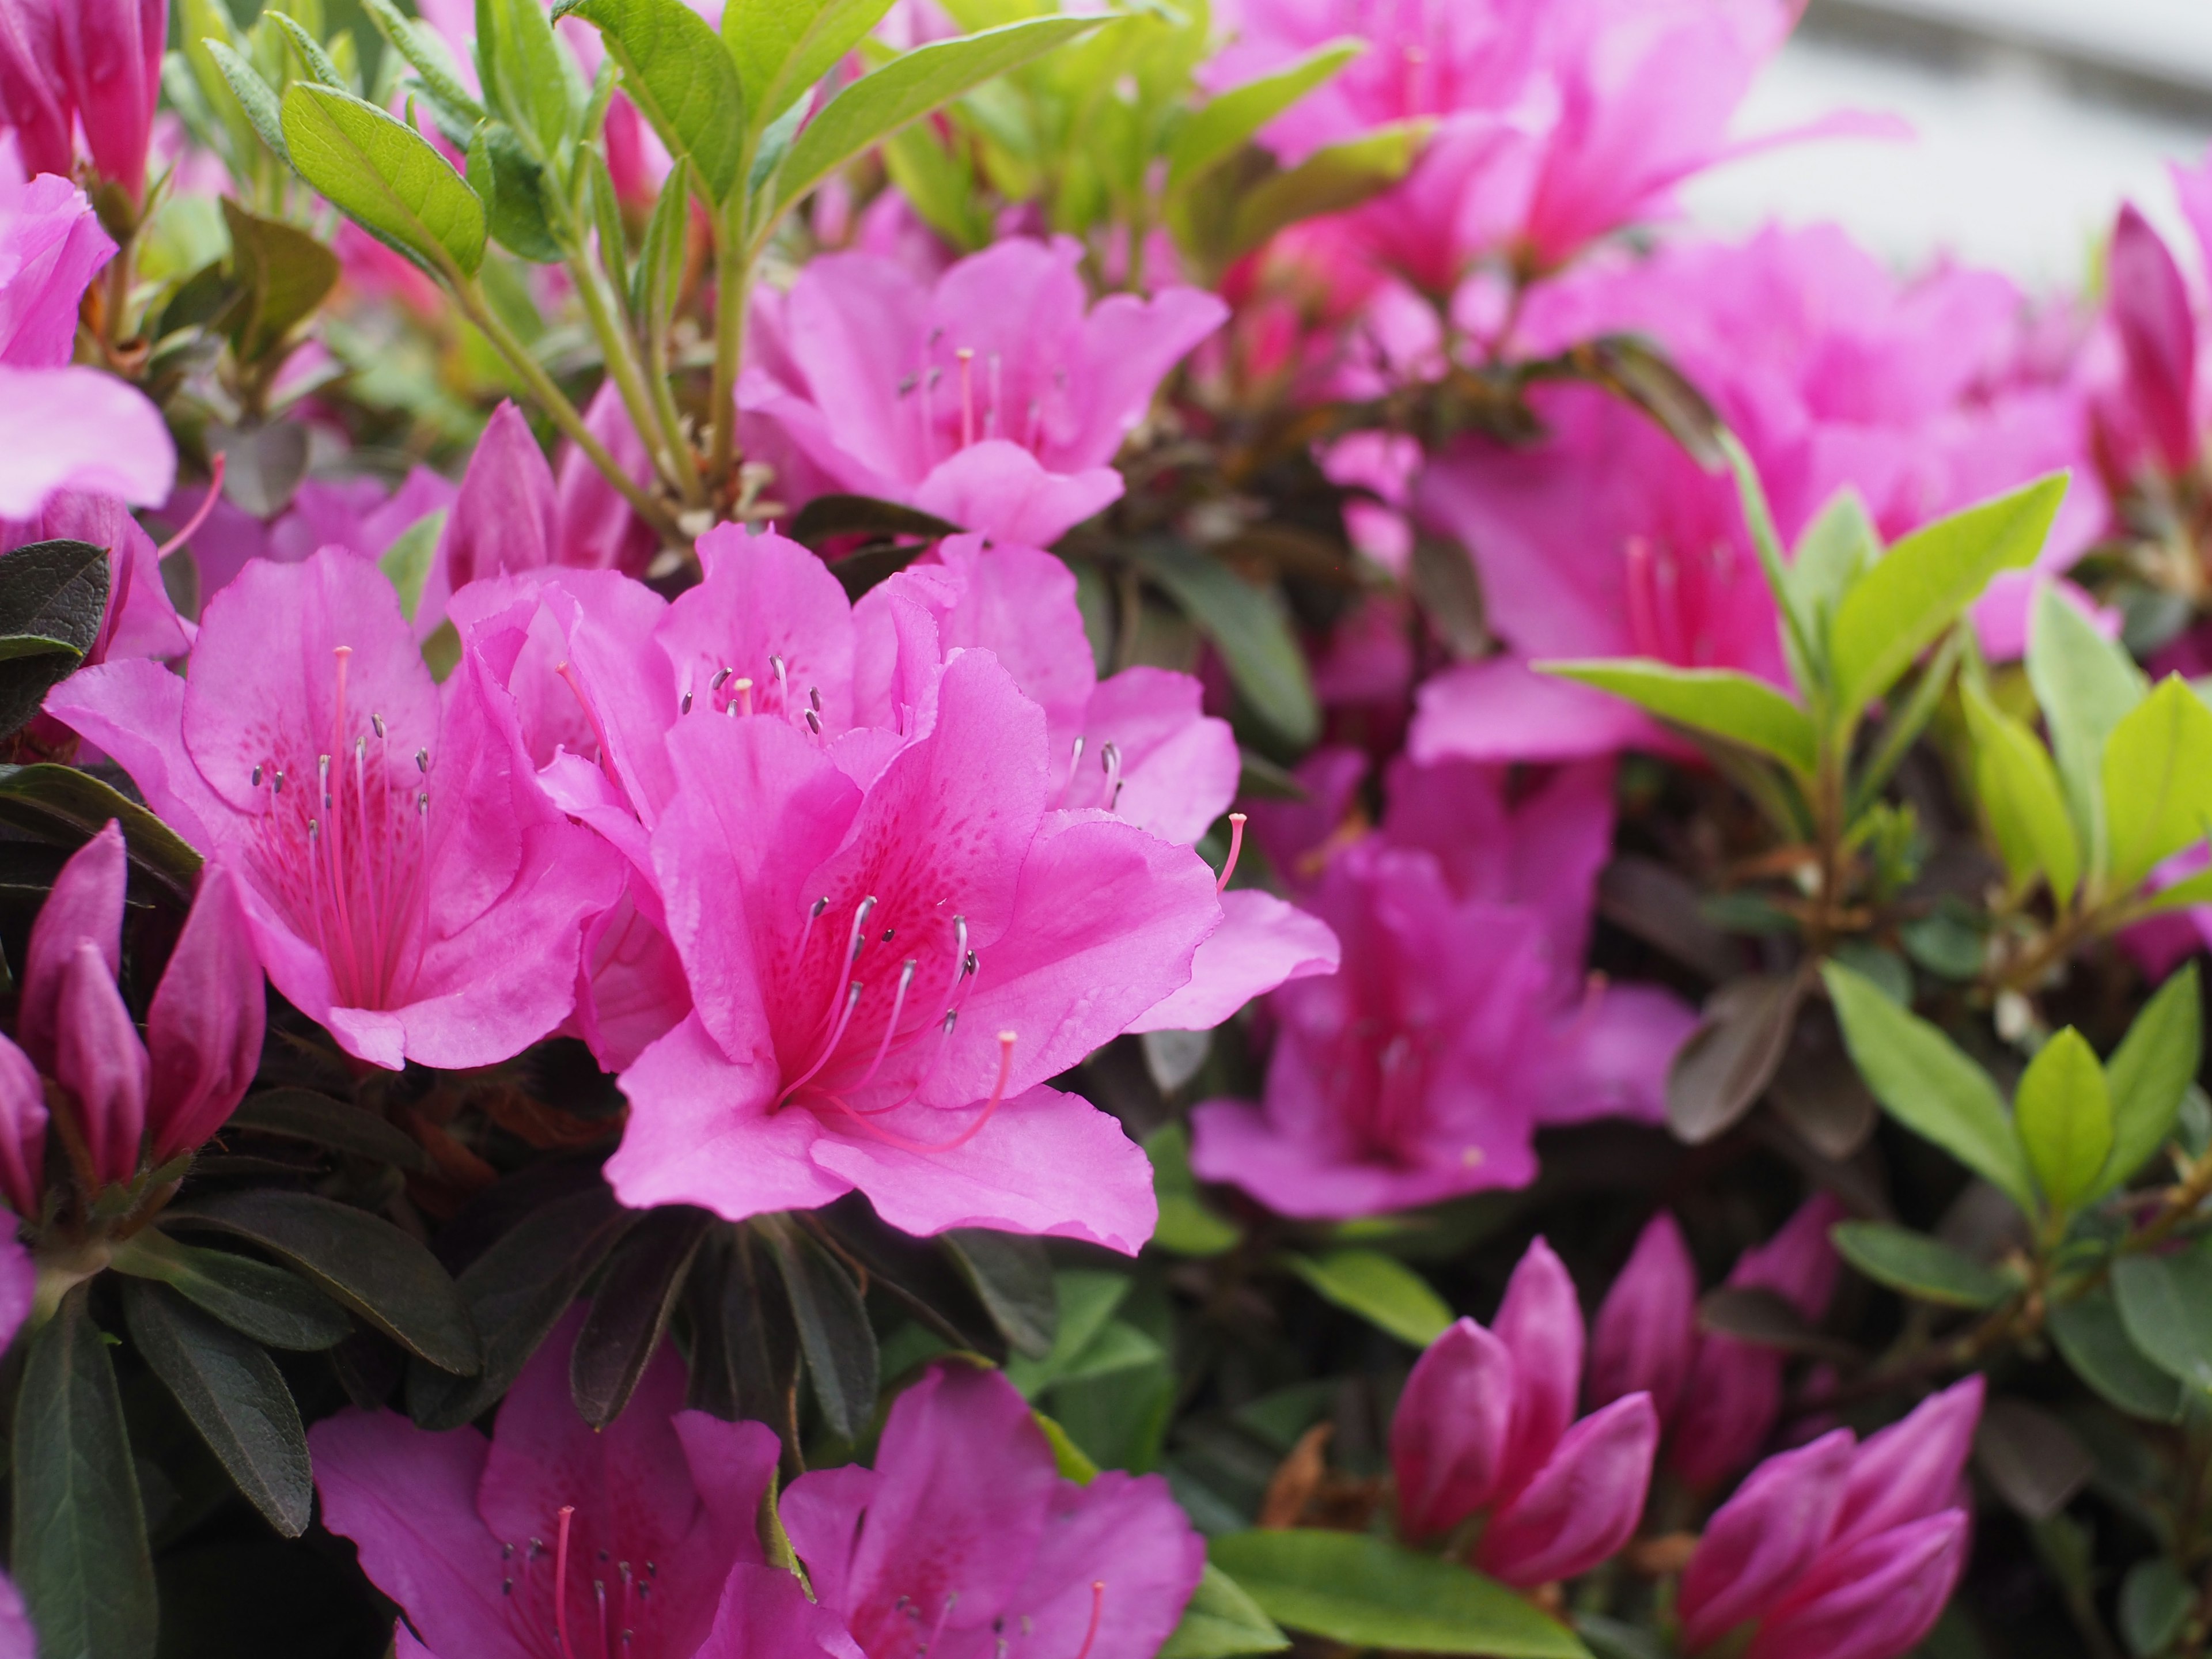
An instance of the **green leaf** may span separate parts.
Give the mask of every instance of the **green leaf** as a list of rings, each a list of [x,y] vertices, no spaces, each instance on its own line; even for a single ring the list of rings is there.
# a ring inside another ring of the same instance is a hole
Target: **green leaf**
[[[1146,1137],[1142,1145],[1152,1165],[1158,1218],[1151,1243],[1170,1254],[1197,1258],[1218,1255],[1234,1246],[1242,1235],[1240,1229],[1204,1205],[1188,1163],[1188,1133],[1180,1122],[1169,1122]]]
[[[2116,1125],[2113,1147],[2100,1190],[2107,1190],[2132,1176],[2160,1147],[2171,1133],[2186,1091],[2196,1078],[2202,1056],[2202,1012],[2197,966],[2191,961],[2168,979],[2140,1012],[2106,1068]]]
[[[295,1404],[282,1374],[261,1347],[160,1284],[132,1279],[124,1285],[123,1304],[132,1341],[240,1490],[284,1537],[299,1537],[311,1519],[313,1495],[308,1449]]]
[[[331,88],[295,82],[282,100],[282,119],[293,163],[307,181],[365,229],[434,272],[448,266],[464,278],[474,276],[482,264],[486,233],[484,204],[427,141],[375,106]]]
[[[1887,691],[1915,659],[1948,629],[1999,570],[2027,565],[2040,550],[2068,486],[2061,473],[1924,526],[1899,541],[1848,590],[1837,608],[1829,641],[1837,717],[1848,725]]]
[[[756,1220],[753,1226],[768,1242],[790,1301],[812,1391],[830,1431],[844,1440],[856,1439],[874,1413],[878,1380],[878,1352],[860,1290],[841,1263],[810,1236],[785,1224]]]
[[[2059,1351],[2073,1370],[2100,1395],[2120,1410],[2150,1421],[2171,1423],[2181,1414],[2181,1395],[2179,1382],[2143,1354],[2127,1333],[2112,1289],[2102,1285],[2069,1301],[2053,1302],[2047,1314],[2047,1327]]]
[[[2014,1125],[2039,1184],[2055,1212],[2067,1214],[2097,1189],[2114,1140],[2113,1110],[2103,1070],[2088,1042],[2071,1026],[2058,1030],[2038,1052],[2021,1077],[2014,1098]]]
[[[473,133],[466,150],[466,183],[485,205],[487,230],[493,239],[522,258],[538,264],[557,264],[564,256],[549,221],[543,192],[545,170],[528,155],[515,131],[502,121],[486,121]]]
[[[2039,740],[2024,726],[1999,709],[1978,686],[1964,687],[1964,702],[1974,748],[1974,779],[1977,792],[2015,889],[2023,889],[2039,875],[2046,880],[2055,901],[2063,905],[2070,901],[2081,875],[2081,848],[2052,760]]]
[[[379,558],[379,567],[397,592],[404,615],[412,622],[449,516],[449,509],[439,508],[419,518],[398,536]]]
[[[289,147],[283,132],[277,95],[257,69],[228,43],[207,37],[200,44],[225,79],[245,116],[259,137],[279,158],[290,162]]]
[[[1544,662],[1534,665],[1541,672],[1587,684],[1635,703],[1662,719],[1760,752],[1808,777],[1817,763],[1818,736],[1805,711],[1765,680],[1731,670],[1676,668],[1654,660],[1633,658]]]
[[[2088,869],[2101,870],[2106,864],[2106,843],[2100,766],[2109,732],[2148,696],[2148,680],[2119,643],[2107,640],[2053,585],[2045,586],[2033,600],[2026,660],[2028,676],[2049,729],[2058,769]]]
[[[1098,18],[1045,16],[916,47],[840,91],[823,106],[793,143],[776,177],[776,200],[781,208],[794,204],[836,168],[904,126],[974,88],[1045,53],[1099,25]]]
[[[507,119],[532,159],[543,165],[558,161],[572,141],[582,111],[582,90],[564,60],[542,0],[476,0],[477,48],[488,101]]]
[[[1287,741],[1302,747],[1314,741],[1320,731],[1320,713],[1304,659],[1281,596],[1275,589],[1255,587],[1218,561],[1177,543],[1146,542],[1129,550],[1146,575],[1164,589],[1215,647],[1239,692],[1269,727]]]
[[[1808,613],[1806,597],[1794,582],[1764,486],[1751,457],[1735,435],[1723,427],[1716,434],[1716,441],[1734,479],[1741,511],[1764,575],[1784,624],[1784,643],[1791,674],[1801,692],[1812,696],[1829,684],[1830,625],[1820,624]]]
[[[264,9],[261,15],[280,27],[309,78],[323,87],[342,91],[349,90],[345,78],[316,37],[283,11],[273,9]]]
[[[1053,1449],[1056,1468],[1060,1477],[1083,1486],[1088,1486],[1099,1474],[1099,1466],[1079,1446],[1058,1421],[1044,1413],[1033,1410],[1031,1415]]]
[[[678,157],[672,167],[647,225],[631,283],[630,303],[641,337],[649,343],[665,342],[678,301],[684,271],[690,207],[690,161]]]
[[[316,1286],[409,1350],[441,1369],[459,1375],[474,1374],[482,1364],[482,1347],[466,1307],[452,1279],[424,1246],[377,1215],[309,1194],[258,1188],[205,1197],[165,1211],[165,1225],[210,1228],[240,1236],[295,1264]]]
[[[2203,1243],[2166,1255],[2127,1255],[2114,1260],[2111,1278],[2122,1324],[2132,1343],[2161,1369],[2198,1390],[2212,1389],[2212,1254]]]
[[[228,325],[235,349],[242,361],[256,362],[282,346],[295,329],[313,314],[336,286],[340,270],[335,254],[312,236],[283,222],[257,217],[226,197],[221,204],[232,240],[231,275],[244,290],[245,302]]]
[[[1906,1127],[1939,1146],[2011,1196],[2026,1213],[2034,1214],[2038,1202],[2027,1158],[1997,1090],[1986,1073],[1936,1028],[1893,1003],[1870,980],[1832,961],[1821,969],[1854,1064],[1884,1108]]]
[[[110,592],[111,568],[107,550],[82,541],[62,539],[32,543],[0,556],[0,736],[15,732],[36,715],[49,690],[75,670],[98,638]]]
[[[2212,834],[2212,711],[2179,674],[2169,676],[2113,727],[2105,744],[2100,771],[2109,845],[2106,874],[2109,893],[2116,897],[2132,891],[2159,862]]]
[[[744,91],[732,56],[711,26],[679,0],[563,0],[553,9],[555,18],[574,15],[600,28],[610,54],[623,70],[625,88],[673,155],[688,157],[710,203],[724,203],[741,180],[746,115]]]
[[[1050,1353],[1056,1338],[1058,1315],[1056,1287],[1048,1257],[1037,1238],[981,1229],[953,1229],[940,1237],[939,1245],[976,1293],[990,1319],[1014,1351],[1036,1358]]]
[[[961,527],[905,504],[856,495],[832,493],[814,497],[793,518],[789,535],[811,549],[832,538],[858,534],[876,538],[906,537],[930,540],[960,533]]]
[[[1212,1540],[1208,1558],[1232,1577],[1268,1616],[1285,1626],[1351,1646],[1446,1655],[1477,1655],[1496,1659],[1589,1659],[1588,1650],[1575,1635],[1504,1585],[1446,1560],[1413,1552],[1384,1538],[1325,1529],[1241,1532]]]
[[[309,1283],[283,1267],[234,1253],[181,1243],[155,1226],[141,1230],[116,1248],[111,1265],[119,1273],[166,1284],[222,1322],[265,1346],[304,1352],[324,1351],[350,1336],[355,1327],[343,1309]]]
[[[1210,1560],[1177,1626],[1158,1653],[1158,1659],[1234,1659],[1237,1656],[1282,1651],[1291,1645],[1288,1638],[1240,1584]]]
[[[404,15],[389,0],[364,0],[365,7],[380,32],[419,76],[431,95],[468,122],[471,128],[488,115],[481,103],[469,92],[460,68],[442,37],[432,27]]]
[[[2131,1653],[2145,1659],[2167,1652],[2182,1634],[2197,1604],[2197,1590],[2169,1558],[2159,1556],[2137,1562],[2126,1574],[2118,1599],[2119,1627]]]
[[[1418,1273],[1392,1256],[1362,1249],[1337,1249],[1317,1257],[1291,1254],[1286,1264],[1319,1295],[1419,1350],[1432,1342],[1453,1322],[1449,1307]]]
[[[1133,1285],[1127,1274],[1073,1270],[1054,1275],[1058,1317],[1051,1351],[1041,1359],[1015,1354],[1004,1369],[1008,1378],[1026,1398],[1035,1398],[1069,1370],[1104,1332]]]
[[[1237,193],[1226,204],[1226,231],[1218,255],[1224,264],[1258,247],[1286,227],[1320,216],[1346,211],[1395,185],[1406,176],[1426,144],[1432,125],[1422,120],[1386,125],[1360,137],[1318,149],[1294,167],[1270,175]]]
[[[44,841],[58,841],[75,848],[99,833],[111,819],[120,823],[132,861],[188,904],[194,892],[202,857],[147,809],[88,774],[67,766],[45,763],[0,769],[0,820]]]
[[[421,1144],[383,1117],[349,1103],[300,1087],[280,1087],[248,1096],[234,1112],[225,1127],[316,1144],[410,1170],[428,1171],[434,1166]]]
[[[1789,584],[1816,638],[1825,638],[1844,592],[1882,556],[1881,536],[1860,495],[1848,486],[1833,495],[1800,536],[1789,567]]]
[[[786,111],[864,39],[890,9],[890,0],[731,0],[722,14],[721,33],[738,68],[752,127],[761,129]]]
[[[1171,195],[1238,150],[1263,126],[1336,74],[1368,48],[1365,41],[1347,38],[1325,43],[1278,70],[1224,91],[1188,114],[1167,149],[1169,171],[1165,189]]]
[[[2015,1281],[1926,1235],[1883,1223],[1856,1221],[1838,1224],[1831,1229],[1831,1237],[1839,1254],[1866,1277],[1916,1299],[1942,1306],[1984,1310],[1998,1304],[2017,1291]]]
[[[713,1218],[706,1212],[680,1205],[652,1209],[628,1231],[608,1261],[572,1352],[569,1370],[571,1394],[580,1414],[594,1431],[605,1428],[619,1416],[665,1335],[677,1301]]]
[[[57,1315],[31,1337],[14,1414],[12,1552],[9,1565],[35,1627],[41,1659],[153,1659],[157,1628],[155,1588],[128,1433],[105,1339],[88,1312],[89,1285],[80,1285],[64,1297]]]

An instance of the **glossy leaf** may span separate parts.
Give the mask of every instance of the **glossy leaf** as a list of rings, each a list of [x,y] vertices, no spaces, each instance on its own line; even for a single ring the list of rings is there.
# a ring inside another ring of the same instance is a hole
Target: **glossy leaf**
[[[1313,741],[1320,731],[1320,713],[1307,666],[1282,599],[1274,589],[1256,587],[1214,559],[1178,544],[1150,541],[1130,550],[1146,576],[1163,588],[1214,646],[1237,688],[1255,712],[1283,738],[1301,746]]]
[[[2114,1143],[2113,1111],[2102,1068],[2087,1041],[2071,1026],[2054,1035],[2035,1055],[2019,1082],[2014,1105],[2015,1127],[2039,1185],[2055,1210],[2066,1213],[2097,1188]]]
[[[704,1212],[682,1206],[650,1210],[625,1236],[608,1260],[572,1354],[569,1370],[572,1396],[585,1421],[595,1429],[605,1428],[620,1414],[660,1343],[712,1218]]]
[[[648,219],[631,280],[630,307],[641,337],[648,342],[665,342],[675,313],[684,276],[690,218],[690,161],[679,157],[672,165]]]
[[[1364,41],[1347,38],[1322,44],[1281,68],[1217,94],[1184,118],[1168,147],[1167,191],[1172,194],[1236,152],[1274,118],[1331,78],[1368,48]]]
[[[1972,740],[1975,789],[2015,889],[2024,889],[2039,876],[2045,880],[2055,900],[2063,904],[2070,900],[2081,877],[2081,851],[2057,771],[2048,751],[2029,729],[1998,709],[1980,689],[1969,685],[1963,699]]]
[[[861,41],[889,10],[891,0],[730,0],[722,15],[721,30],[742,82],[749,118],[756,129],[763,127],[793,105]]]
[[[389,0],[362,0],[366,9],[383,37],[417,74],[431,94],[473,125],[487,117],[483,106],[469,91],[459,64],[435,28],[403,15]]]
[[[1452,1323],[1450,1306],[1413,1270],[1395,1258],[1373,1250],[1341,1248],[1316,1256],[1293,1254],[1286,1261],[1297,1276],[1324,1299],[1355,1314],[1417,1349],[1426,1347]]]
[[[88,1313],[89,1286],[80,1285],[64,1297],[56,1315],[30,1339],[13,1418],[12,1547],[9,1566],[36,1628],[40,1659],[153,1659],[157,1625],[155,1584],[140,1497],[121,1401],[105,1340]]]
[[[2212,1389],[2212,1247],[2201,1243],[2169,1255],[2124,1255],[2113,1261],[2111,1279],[2122,1322],[2132,1344],[2168,1374],[2200,1390]]]
[[[1789,584],[1817,638],[1826,636],[1840,599],[1859,577],[1881,557],[1884,545],[1878,528],[1857,490],[1847,487],[1831,498],[1800,536],[1789,566]]]
[[[474,276],[483,261],[486,232],[484,204],[427,141],[375,106],[333,88],[296,82],[283,98],[282,120],[293,164],[310,184],[365,229],[434,272],[448,267],[464,278]]]
[[[234,1111],[225,1127],[307,1142],[413,1170],[429,1170],[432,1162],[420,1144],[386,1119],[352,1103],[302,1088],[282,1087],[249,1095]]]
[[[2017,1291],[2016,1282],[1933,1237],[1881,1222],[1856,1221],[1839,1224],[1831,1229],[1831,1237],[1843,1259],[1869,1279],[1916,1299],[1943,1306],[1982,1310],[1997,1305]]]
[[[1747,1113],[1776,1074],[1789,1047],[1803,988],[1797,975],[1749,976],[1726,984],[1709,1000],[1703,1022],[1674,1055],[1666,1078],[1668,1122],[1678,1137],[1694,1146],[1717,1137]]]
[[[377,1215],[312,1194],[271,1189],[225,1192],[166,1211],[167,1225],[210,1228],[241,1237],[293,1263],[320,1290],[411,1352],[445,1370],[461,1375],[474,1374],[482,1364],[482,1346],[461,1294],[439,1262],[422,1244]]]
[[[681,0],[564,0],[553,9],[555,17],[574,15],[599,27],[611,56],[623,70],[625,89],[673,155],[687,156],[708,200],[721,204],[738,185],[744,157],[746,100],[736,65],[715,30]]]
[[[2100,1191],[2130,1178],[2160,1150],[2172,1132],[2185,1092],[2197,1076],[2202,1056],[2202,1008],[2198,969],[2192,960],[2170,976],[2142,1008],[2106,1067],[2116,1132]]]
[[[1935,1143],[2008,1194],[2027,1213],[2036,1209],[2036,1192],[2024,1151],[2002,1102],[1989,1076],[1936,1028],[1899,1006],[1863,975],[1831,961],[1821,969],[1853,1061],[1884,1109],[1908,1128]]]
[[[2182,1397],[2179,1382],[2144,1354],[2126,1331],[2113,1291],[2101,1285],[2075,1298],[2054,1302],[2047,1315],[2047,1328],[2066,1364],[2100,1395],[2122,1411],[2152,1422],[2170,1423],[2179,1416]]]
[[[133,1343],[246,1498],[285,1537],[301,1536],[312,1516],[313,1490],[308,1449],[296,1407],[282,1375],[260,1346],[198,1310],[166,1286],[137,1279],[125,1285],[124,1309]]]
[[[1558,661],[1537,664],[1540,671],[1594,687],[1632,702],[1663,720],[1765,755],[1805,775],[1817,764],[1818,738],[1811,720],[1802,708],[1763,679],[1729,670],[1676,668],[1662,663],[1635,659],[1612,659],[1583,662]]]
[[[1158,1653],[1158,1659],[1233,1659],[1238,1656],[1282,1651],[1291,1645],[1289,1639],[1240,1584],[1210,1560],[1177,1626]]]
[[[267,1346],[308,1352],[329,1349],[354,1334],[353,1323],[342,1308],[313,1285],[283,1267],[231,1252],[182,1243],[155,1226],[137,1232],[117,1247],[111,1264],[119,1273],[165,1284],[228,1325]]]
[[[2007,1397],[1990,1401],[1985,1407],[1975,1437],[1975,1462],[1986,1480],[2013,1509],[2030,1521],[2044,1521],[2059,1513],[2087,1483],[2095,1469],[2089,1454],[2062,1419],[2024,1400]]]
[[[786,1225],[755,1223],[755,1231],[766,1239],[789,1299],[812,1392],[830,1432],[846,1440],[856,1439],[874,1413],[878,1377],[878,1355],[875,1337],[859,1287],[838,1261],[812,1238]]]
[[[1050,1352],[1055,1338],[1058,1316],[1055,1287],[1050,1264],[1040,1239],[981,1229],[954,1229],[941,1236],[940,1243],[978,1295],[991,1318],[1015,1352],[1038,1358]]]
[[[14,732],[33,717],[51,688],[73,672],[97,641],[109,598],[111,570],[106,550],[78,540],[51,540],[27,544],[0,556],[0,736]]]
[[[544,165],[561,157],[581,113],[580,88],[573,84],[542,0],[476,0],[476,54],[483,70],[487,95],[535,161]]]
[[[1212,1540],[1208,1558],[1231,1575],[1270,1618],[1286,1626],[1353,1647],[1508,1659],[1588,1659],[1588,1650],[1576,1636],[1506,1586],[1450,1562],[1413,1552],[1381,1537],[1336,1530],[1246,1531]]]
[[[40,840],[76,847],[100,832],[110,820],[120,823],[132,863],[160,882],[180,900],[190,902],[202,863],[201,855],[146,808],[98,779],[74,768],[43,763],[23,767],[0,767],[0,820]]]
[[[2062,473],[1941,520],[1900,539],[1845,592],[1837,608],[1830,636],[1830,654],[1838,718],[1855,722],[1868,705],[1884,695],[1917,657],[1951,626],[1998,571],[2027,565],[2040,550],[2068,486]]]
[[[2109,846],[2106,871],[2109,890],[2116,896],[2130,892],[2162,860],[2212,835],[2212,710],[2179,675],[2170,675],[2113,727],[2106,742],[2100,768]]]

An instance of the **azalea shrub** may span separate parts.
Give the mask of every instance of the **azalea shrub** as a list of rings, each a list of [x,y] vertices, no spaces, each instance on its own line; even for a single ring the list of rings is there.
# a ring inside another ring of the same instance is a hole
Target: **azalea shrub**
[[[1910,137],[1863,115],[1747,133],[1736,107],[1796,20],[1786,0],[0,0],[0,1248],[8,1493],[0,1659],[1200,1659],[1376,1652],[1554,1659],[2185,1659],[2212,1644],[2212,1133],[2197,954],[2212,939],[2212,399],[2197,377],[2212,299],[2212,162],[2176,168],[2159,212],[2121,204],[2091,283],[2039,296],[1956,261],[1898,273],[1827,226],[1718,238],[1683,218],[1677,187],[1758,147]]]

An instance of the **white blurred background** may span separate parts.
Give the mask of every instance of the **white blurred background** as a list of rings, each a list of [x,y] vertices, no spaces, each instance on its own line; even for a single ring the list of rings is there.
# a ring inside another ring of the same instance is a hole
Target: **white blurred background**
[[[1914,141],[1824,140],[1751,157],[1699,179],[1686,195],[1692,217],[1719,230],[1746,230],[1776,216],[1790,223],[1837,219],[1895,265],[1915,269],[1942,252],[2004,270],[2034,290],[2079,287],[2088,275],[2092,250],[2124,197],[2134,199],[2179,247],[2189,246],[2166,174],[2168,161],[2200,161],[2212,148],[2212,0],[1813,0],[1795,38],[1756,83],[1736,129],[1746,136],[1796,125],[1841,107],[1901,115],[1917,132]]]

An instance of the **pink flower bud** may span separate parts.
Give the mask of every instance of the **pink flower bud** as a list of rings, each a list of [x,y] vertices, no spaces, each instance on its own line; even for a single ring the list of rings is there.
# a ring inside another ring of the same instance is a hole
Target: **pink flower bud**
[[[1674,1216],[1662,1211],[1645,1225],[1626,1266],[1607,1295],[1594,1323],[1586,1386],[1587,1399],[1594,1408],[1639,1391],[1648,1393],[1662,1424],[1672,1421],[1691,1369],[1696,1341],[1695,1308],[1698,1289],[1695,1267]]]
[[[149,1065],[147,1053],[118,989],[112,969],[91,939],[80,939],[63,970],[56,1011],[54,1078],[75,1097],[94,1182],[100,1186],[129,1181],[137,1171],[144,1124]]]
[[[1551,1456],[1574,1417],[1580,1389],[1585,1331],[1573,1284],[1563,1264],[1540,1237],[1534,1240],[1514,1272],[1492,1328],[1512,1357],[1515,1391],[1513,1414],[1496,1491],[1509,1497],[1527,1485]]]
[[[1856,1448],[1850,1432],[1840,1430],[1801,1449],[1779,1455],[1760,1465],[1710,1521],[1682,1578],[1678,1604],[1685,1650],[1695,1654],[1717,1642],[1735,1627],[1766,1613],[1817,1563],[1832,1532]]]
[[[1481,1537],[1476,1564],[1508,1583],[1527,1587],[1575,1577],[1613,1555],[1632,1537],[1643,1512],[1659,1438],[1660,1421],[1648,1395],[1640,1393],[1616,1401],[1568,1428],[1551,1458],[1523,1491],[1492,1516]]]
[[[1940,1616],[1964,1567],[1968,1527],[1966,1511],[1954,1508],[1874,1536],[1830,1556],[1810,1583],[1760,1627],[1744,1659],[1900,1659],[1924,1638]]]
[[[1880,1533],[1932,1515],[1954,1504],[1980,1415],[1984,1395],[1984,1380],[1977,1374],[1929,1398],[1905,1419],[1870,1437],[1860,1449],[1851,1468],[1836,1527],[1835,1547],[1846,1547]]]
[[[74,111],[67,104],[58,69],[58,45],[52,0],[0,0],[0,118],[15,135],[19,156],[27,175],[54,174],[66,179],[72,170]]]
[[[235,879],[225,866],[210,864],[149,1011],[147,1038],[151,1068],[149,1104],[156,1164],[201,1144],[222,1125],[242,1098],[258,1066],[265,1026],[264,982],[244,916]]]
[[[1396,1481],[1401,1528],[1409,1537],[1419,1538],[1447,1530],[1486,1505],[1495,1493],[1511,1420],[1516,1389],[1514,1361],[1501,1340],[1470,1319],[1461,1318],[1431,1345],[1417,1362],[1398,1402],[1390,1432],[1390,1450]]]
[[[167,30],[167,0],[65,0],[57,9],[62,72],[78,113],[96,172],[122,187],[136,205],[143,200],[145,172]]]
[[[2131,204],[2122,207],[2112,236],[2108,263],[2111,313],[2124,350],[2130,399],[2167,471],[2179,473],[2187,469],[2196,447],[2192,411],[2197,338],[2185,280],[2164,241]]]
[[[28,1057],[12,1042],[0,1036],[0,1192],[20,1217],[33,1220],[40,1214],[45,1142],[48,1117],[42,1080]]]
[[[119,969],[127,857],[118,823],[112,821],[66,862],[32,927],[24,965],[17,1024],[18,1040],[34,1063],[49,1071],[53,1069],[64,972],[80,943],[91,942],[104,960],[111,986]]]

